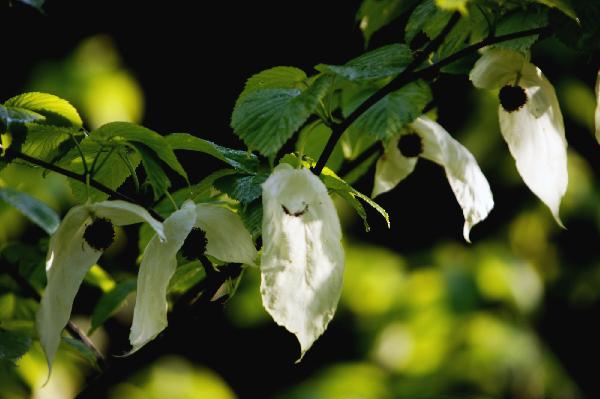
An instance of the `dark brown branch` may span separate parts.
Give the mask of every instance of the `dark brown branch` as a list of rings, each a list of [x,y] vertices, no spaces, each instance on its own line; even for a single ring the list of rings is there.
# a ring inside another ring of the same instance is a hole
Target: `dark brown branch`
[[[430,76],[439,72],[441,68],[450,64],[469,54],[474,52],[484,47],[498,43],[534,35],[547,36],[552,33],[552,28],[548,26],[508,34],[499,36],[492,36],[480,42],[466,47],[431,66],[415,71],[416,68],[423,63],[426,59],[443,41],[452,28],[458,21],[456,13],[442,32],[433,40],[429,44],[413,61],[406,69],[387,85],[375,93],[364,102],[341,123],[333,126],[333,131],[318,161],[314,170],[314,174],[320,174],[332,153],[335,146],[347,128],[372,106],[389,94],[416,80]]]

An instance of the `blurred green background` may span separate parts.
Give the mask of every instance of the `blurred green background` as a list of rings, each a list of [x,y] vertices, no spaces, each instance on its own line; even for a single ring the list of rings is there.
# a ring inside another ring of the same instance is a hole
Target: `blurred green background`
[[[225,310],[190,321],[190,333],[182,347],[161,346],[163,352],[127,380],[106,388],[110,398],[176,398],[381,399],[594,398],[599,389],[586,363],[599,353],[592,316],[598,314],[600,287],[600,262],[596,252],[600,229],[598,149],[593,138],[594,64],[553,40],[535,47],[533,59],[555,84],[566,122],[569,151],[569,189],[560,211],[568,230],[560,230],[545,207],[523,185],[498,130],[495,94],[471,89],[464,76],[445,76],[434,86],[440,122],[475,155],[492,186],[497,206],[488,220],[475,228],[471,246],[461,241],[461,214],[440,168],[426,162],[394,192],[381,196],[381,203],[391,214],[393,227],[390,231],[372,215],[372,233],[364,233],[361,221],[339,201],[338,206],[345,232],[346,266],[344,289],[338,312],[328,330],[299,365],[292,364],[298,351],[294,339],[272,322],[260,304],[259,271],[247,269],[235,296],[224,305]],[[91,129],[112,120],[139,122],[167,134],[180,128],[227,145],[235,140],[229,134],[227,115],[244,78],[257,71],[255,65],[228,65],[227,74],[237,73],[221,95],[213,85],[200,93],[193,82],[211,79],[204,72],[194,75],[180,64],[195,55],[226,68],[201,43],[212,39],[187,34],[192,54],[184,53],[162,77],[176,86],[181,95],[174,98],[151,82],[152,75],[146,68],[161,69],[146,62],[161,57],[161,45],[146,59],[136,52],[129,66],[128,47],[133,39],[124,39],[121,31],[104,27],[104,34],[82,29],[60,49],[62,56],[38,54],[34,60],[24,60],[19,86],[13,94],[2,90],[3,98],[29,90],[49,92],[71,100]],[[44,386],[47,368],[38,343],[12,367],[0,362],[0,398],[71,398],[93,372],[88,362],[66,344],[61,349],[51,380]],[[307,36],[293,31],[294,25],[278,33],[305,43],[305,48],[291,47],[264,59],[272,64],[334,62],[353,57],[362,45],[352,19],[357,3],[323,9],[313,26],[304,20]],[[89,315],[101,294],[135,275],[136,231],[120,231],[117,242],[89,275],[77,299],[74,320],[86,330],[90,325]],[[64,178],[19,165],[11,165],[0,171],[0,185],[26,191],[63,214],[74,202]],[[0,275],[0,326],[29,329],[36,304],[15,294],[14,282]],[[0,202],[0,245],[6,257],[17,240],[34,246],[45,237],[15,210]],[[101,348],[112,354],[123,353],[133,306],[131,297],[108,322],[91,336]],[[327,57],[332,16],[341,19],[339,37],[348,36],[352,44]],[[203,113],[209,113],[215,105],[221,133],[204,131]],[[208,174],[213,165],[186,158],[186,164],[198,177]],[[392,40],[398,33],[391,28],[374,37],[374,44]],[[181,118],[169,108],[162,113],[157,105],[180,101]],[[195,94],[185,98],[188,88],[175,78],[180,67]],[[359,190],[370,193],[372,171],[358,182]],[[254,24],[270,24],[259,9],[253,11]],[[51,25],[61,9],[52,9],[50,0],[46,22]],[[18,17],[40,19],[25,11]],[[309,39],[326,41],[313,48]],[[44,253],[31,257],[39,265]],[[167,44],[175,37],[163,32]],[[258,57],[272,48],[257,49]]]

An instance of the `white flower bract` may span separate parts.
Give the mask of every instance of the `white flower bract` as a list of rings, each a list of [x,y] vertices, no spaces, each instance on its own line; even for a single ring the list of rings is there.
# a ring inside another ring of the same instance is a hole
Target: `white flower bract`
[[[96,263],[102,254],[99,250],[93,249],[83,238],[87,225],[92,222],[92,217],[105,218],[115,225],[120,226],[143,222],[147,222],[156,232],[159,238],[165,240],[162,223],[153,218],[146,210],[139,206],[123,201],[105,201],[73,207],[65,216],[59,227],[50,240],[46,263],[47,285],[43,294],[36,316],[36,325],[42,346],[46,354],[49,369],[50,369],[60,342],[62,331],[69,321],[74,298],[89,268]]]
[[[457,200],[462,209],[465,221],[463,229],[463,235],[466,241],[470,242],[469,234],[472,227],[486,218],[494,205],[493,198],[489,184],[478,165],[473,155],[461,144],[456,140],[440,125],[426,116],[421,116],[410,124],[409,128],[413,130],[421,137],[423,150],[421,157],[428,159],[444,167],[448,181]],[[418,157],[404,157],[398,148],[399,137],[395,137],[386,147],[385,152],[379,159],[376,165],[375,182],[372,197],[392,189],[413,171],[417,162]]]
[[[132,349],[128,354],[134,353],[157,336],[167,325],[167,288],[177,266],[176,255],[194,226],[206,232],[207,245],[205,253],[225,262],[254,265],[257,255],[250,233],[246,229],[238,215],[227,208],[213,204],[196,204],[187,200],[179,210],[170,215],[164,223],[165,241],[161,241],[157,235],[152,238],[145,249],[138,277],[136,300],[132,325],[129,338]]]
[[[277,323],[296,335],[301,347],[300,361],[306,352],[323,332],[334,315],[341,292],[344,263],[344,254],[341,242],[342,235],[338,215],[325,186],[319,178],[306,169],[293,169],[289,164],[279,164],[263,185],[263,254],[261,260],[261,294],[264,307]]]
[[[565,137],[563,118],[554,89],[539,68],[527,61],[521,53],[503,49],[493,49],[485,51],[470,73],[470,79],[476,87],[487,89],[497,89],[506,85],[518,85],[523,88],[527,96],[527,102],[520,108],[509,113],[500,105],[498,110],[501,132],[516,163],[517,169],[526,185],[548,206],[558,224],[562,226],[559,214],[560,202],[566,191],[568,182],[567,165],[567,143]]]

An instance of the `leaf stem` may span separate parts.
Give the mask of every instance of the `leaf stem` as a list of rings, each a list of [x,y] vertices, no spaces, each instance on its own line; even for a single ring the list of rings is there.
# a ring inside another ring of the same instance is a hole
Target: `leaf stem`
[[[548,26],[497,36],[488,37],[480,42],[466,47],[430,66],[415,71],[415,69],[423,63],[432,52],[439,47],[447,35],[458,21],[460,15],[456,12],[442,32],[434,39],[428,45],[407,67],[407,68],[388,84],[375,93],[365,101],[341,123],[333,126],[333,131],[313,171],[318,176],[322,171],[332,153],[335,146],[347,128],[372,106],[388,94],[401,88],[411,82],[438,73],[441,68],[454,62],[461,58],[486,46],[523,37],[535,35],[547,36],[552,32],[552,28]]]

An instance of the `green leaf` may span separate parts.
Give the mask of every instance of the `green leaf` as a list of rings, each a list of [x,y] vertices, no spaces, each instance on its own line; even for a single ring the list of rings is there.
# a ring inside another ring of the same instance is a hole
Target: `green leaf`
[[[411,7],[419,1],[417,0],[364,0],[358,12],[356,17],[365,40],[368,43],[373,34],[380,29],[393,21],[400,16],[403,12]]]
[[[94,264],[89,270],[86,274],[84,278],[85,283],[91,285],[100,289],[104,293],[105,293],[111,290],[115,287],[116,283],[110,274],[97,264]]]
[[[97,166],[94,172],[93,179],[114,190],[118,189],[131,174],[126,162],[130,162],[132,171],[139,165],[141,159],[137,152],[122,142],[115,142],[105,143],[105,140],[97,136],[96,132],[91,132],[90,135],[83,139],[79,145],[84,155],[87,164],[91,169],[94,159],[98,156]],[[84,173],[84,166],[77,148],[72,148],[66,155],[59,160],[59,165],[80,174]],[[83,204],[87,199],[87,193],[85,184],[69,178],[69,184],[77,201]],[[94,202],[101,201],[107,199],[108,195],[96,189],[89,187],[90,199]]]
[[[251,234],[254,240],[261,234],[262,226],[263,209],[262,204],[262,200],[263,199],[259,198],[254,201],[250,203],[244,204],[241,206],[238,213],[242,219],[243,223]]]
[[[18,242],[13,242],[4,245],[0,251],[0,256],[9,263],[18,267],[19,274],[23,277],[35,288],[40,291],[45,287],[46,283],[45,261],[46,255],[46,248],[42,245],[28,245]]]
[[[26,335],[11,331],[0,329],[0,361],[6,361],[12,363],[16,361],[28,351],[32,343],[32,339]]]
[[[66,100],[51,94],[36,92],[29,92],[13,97],[5,102],[4,106],[12,108],[19,111],[28,111],[43,116],[43,123],[51,125],[65,127],[80,128],[83,123],[76,109]],[[39,121],[41,118],[35,118]]]
[[[214,186],[222,192],[228,195],[232,198],[243,203],[248,203],[254,201],[262,195],[262,184],[268,178],[267,174],[250,175],[242,174],[236,174],[224,176],[214,181]]]
[[[80,132],[71,128],[65,128],[54,126],[44,125],[36,123],[27,123],[22,126],[22,130],[25,135],[24,140],[20,145],[20,151],[28,155],[51,163],[55,158],[69,150],[73,145],[71,137],[81,136]]]
[[[432,98],[431,90],[427,84],[423,81],[419,80],[411,83],[388,95],[378,102],[360,117],[350,126],[349,130],[357,130],[356,134],[363,135],[369,135],[379,139],[385,140],[396,134],[406,125],[421,115],[424,108]]]
[[[94,132],[98,137],[109,138],[115,140],[122,139],[134,144],[142,144],[156,154],[159,159],[165,163],[172,169],[187,180],[187,173],[179,162],[167,140],[159,134],[149,129],[132,123],[124,122],[111,122],[100,127]]]
[[[307,78],[306,74],[300,69],[293,67],[280,66],[262,71],[254,75],[248,79],[242,92],[238,98],[238,102],[248,94],[261,89],[295,89],[302,89],[306,87],[305,82]]]
[[[146,146],[140,143],[131,143],[140,155],[142,164],[146,173],[147,183],[152,187],[155,199],[160,198],[163,194],[167,193],[171,185],[171,183],[167,175],[161,166],[158,156]]]
[[[334,65],[320,64],[315,67],[319,71],[342,77],[348,80],[356,82],[362,82],[375,80],[396,75],[402,72],[413,59],[411,50],[407,45],[401,44],[391,44],[366,53],[348,62],[344,65]]]
[[[179,266],[171,278],[168,285],[167,292],[171,294],[179,295],[184,293],[203,279],[205,275],[204,269],[199,261],[191,261],[193,262],[186,263]]]
[[[173,150],[187,150],[205,153],[214,157],[228,164],[236,169],[247,172],[254,172],[258,169],[259,161],[255,155],[247,151],[242,151],[220,146],[210,141],[202,139],[186,133],[174,133],[165,137],[168,143]]]
[[[82,342],[76,339],[68,337],[61,337],[62,341],[71,351],[91,365],[96,369],[100,370],[96,357],[95,353],[87,346]]]
[[[555,8],[559,10],[563,13],[571,18],[576,21],[578,21],[578,17],[575,11],[571,0],[535,0],[537,3],[545,5],[549,7]]]
[[[8,188],[0,188],[0,198],[17,209],[30,220],[49,234],[54,233],[58,227],[60,219],[56,212],[45,204],[27,194]]]
[[[283,145],[306,121],[310,115],[314,113],[330,87],[331,78],[327,76],[320,76],[305,90],[294,88],[269,88],[252,91],[239,100],[233,112],[231,124],[235,132],[251,149],[255,149],[267,156],[275,155]]]
[[[339,195],[351,204],[363,220],[366,229],[369,230],[369,226],[366,220],[366,213],[360,202],[356,201],[356,197],[362,200],[372,207],[383,216],[389,229],[390,225],[389,214],[379,205],[369,197],[361,193],[339,177],[332,171],[327,169],[324,169],[320,177],[328,189],[329,190]]]
[[[533,7],[526,11],[518,10],[501,18],[497,25],[496,30],[496,35],[503,35],[525,30],[533,29],[546,26],[548,23],[548,10],[544,8]],[[530,50],[530,48],[537,40],[540,35],[533,35],[499,43],[493,46],[495,47],[505,48],[526,53]]]
[[[314,160],[318,160],[332,132],[331,128],[322,123],[322,122],[318,120],[309,124],[308,124],[301,130],[296,143],[296,151]],[[335,147],[326,165],[328,167],[333,170],[336,170],[343,164],[344,156],[341,143],[338,142]]]
[[[417,6],[410,16],[405,28],[405,39],[407,43],[412,42],[419,32],[423,31],[429,39],[433,39],[439,35],[447,24],[452,14],[451,12],[441,9],[436,5],[435,0],[426,0]]]
[[[94,308],[91,318],[91,326],[88,334],[90,334],[104,323],[110,316],[116,312],[130,293],[136,290],[136,279],[127,279],[116,284],[116,286],[102,296]]]

